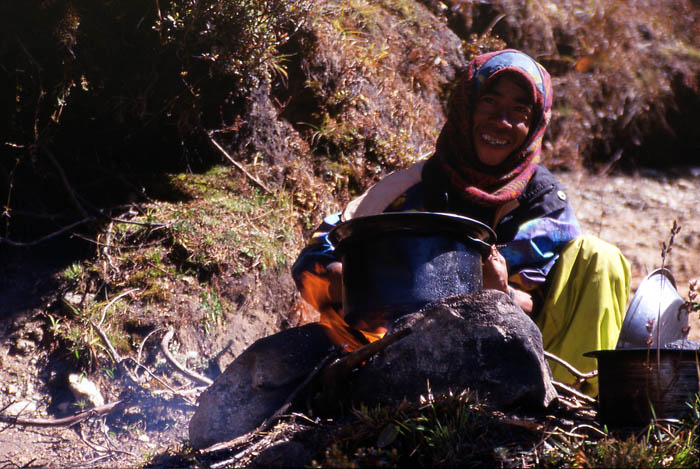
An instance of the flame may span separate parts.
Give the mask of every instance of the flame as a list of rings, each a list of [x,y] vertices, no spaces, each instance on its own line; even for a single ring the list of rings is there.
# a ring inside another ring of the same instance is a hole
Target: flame
[[[360,321],[352,327],[344,320],[342,308],[333,305],[330,290],[330,281],[328,277],[326,268],[322,265],[317,263],[312,272],[303,272],[301,276],[301,297],[320,312],[320,323],[325,326],[327,335],[332,342],[341,347],[347,352],[353,351],[384,336],[386,329],[382,321],[381,325],[371,324],[375,322]]]

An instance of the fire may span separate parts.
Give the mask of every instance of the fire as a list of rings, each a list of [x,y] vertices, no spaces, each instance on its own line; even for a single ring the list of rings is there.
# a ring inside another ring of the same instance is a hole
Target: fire
[[[316,264],[313,272],[303,272],[301,280],[301,296],[313,307],[320,312],[320,323],[326,327],[326,332],[330,340],[348,352],[353,351],[384,336],[386,329],[383,325],[378,326],[362,321],[352,327],[344,320],[342,308],[333,304],[330,292],[330,281],[328,277],[326,268],[320,264]]]

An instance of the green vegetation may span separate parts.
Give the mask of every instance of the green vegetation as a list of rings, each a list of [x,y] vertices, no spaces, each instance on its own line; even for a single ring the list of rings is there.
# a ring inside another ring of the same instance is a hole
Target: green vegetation
[[[217,328],[224,325],[224,316],[223,311],[224,307],[218,294],[215,290],[209,289],[202,291],[201,298],[202,324],[207,335],[213,335]]]
[[[635,432],[631,430],[611,432],[584,418],[571,430],[562,429],[560,421],[554,418],[535,420],[493,411],[467,391],[456,395],[430,396],[421,403],[404,403],[397,407],[359,408],[331,437],[323,456],[314,462],[314,467],[400,467],[408,465],[419,467],[475,467],[494,466],[516,467],[529,466],[554,467],[696,467],[700,460],[700,443],[698,439],[699,403],[689,404],[688,418],[678,423],[653,422]]]

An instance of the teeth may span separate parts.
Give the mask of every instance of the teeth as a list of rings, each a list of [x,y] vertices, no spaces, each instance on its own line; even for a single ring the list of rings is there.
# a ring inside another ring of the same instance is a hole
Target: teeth
[[[496,137],[486,134],[482,134],[482,139],[486,141],[488,143],[494,145],[505,145],[509,142],[508,141],[504,139],[500,139]]]

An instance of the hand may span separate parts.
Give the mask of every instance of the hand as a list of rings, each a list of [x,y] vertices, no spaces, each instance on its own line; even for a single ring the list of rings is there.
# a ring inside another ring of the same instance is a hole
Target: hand
[[[492,246],[492,250],[487,259],[484,260],[482,265],[483,275],[483,287],[486,289],[496,289],[508,293],[508,275],[506,262],[496,246]]]
[[[332,262],[327,267],[327,274],[330,281],[329,292],[330,300],[332,304],[338,304],[342,303],[342,268],[343,266],[341,262]]]

